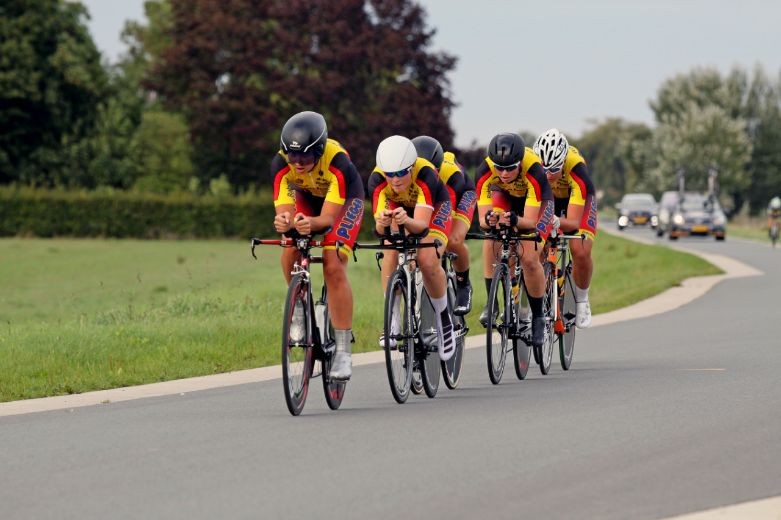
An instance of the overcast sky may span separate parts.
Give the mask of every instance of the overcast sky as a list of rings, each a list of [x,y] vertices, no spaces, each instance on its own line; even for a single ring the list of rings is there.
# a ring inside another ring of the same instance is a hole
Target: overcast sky
[[[663,80],[698,66],[715,66],[724,73],[736,64],[751,70],[758,63],[775,79],[781,70],[781,3],[777,0],[748,0],[720,2],[701,0],[595,0],[581,1],[547,0],[534,2],[507,0],[419,0],[428,12],[428,25],[437,29],[434,49],[445,51],[459,58],[456,70],[450,76],[453,96],[458,105],[452,116],[457,145],[465,146],[475,140],[484,145],[495,133],[511,130],[527,130],[538,134],[553,125],[577,138],[593,121],[613,117],[654,124],[648,103]],[[82,0],[92,15],[89,27],[100,50],[113,62],[125,50],[118,37],[126,19],[143,19],[143,0]]]

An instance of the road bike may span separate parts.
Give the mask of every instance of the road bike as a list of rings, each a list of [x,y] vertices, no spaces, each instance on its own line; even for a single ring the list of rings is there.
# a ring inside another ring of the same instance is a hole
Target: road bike
[[[463,367],[465,343],[465,338],[469,331],[464,315],[458,315],[451,312],[456,340],[456,345],[454,354],[446,361],[441,361],[442,374],[446,385],[449,389],[455,389],[458,385]],[[442,258],[442,266],[445,271],[447,282],[448,303],[449,309],[454,309],[457,297],[457,282],[456,273],[452,263],[458,258],[457,253],[449,252],[445,252]]]
[[[576,325],[575,326],[576,308],[574,285],[572,274],[572,261],[569,245],[570,240],[584,240],[586,235],[557,235],[549,237],[545,247],[545,259],[543,266],[545,277],[545,296],[543,300],[543,309],[546,325],[544,340],[540,348],[535,347],[534,356],[543,374],[548,374],[551,365],[553,348],[554,343],[558,343],[560,362],[563,370],[569,370],[572,362],[574,350]]]
[[[774,218],[769,229],[769,236],[771,240],[772,247],[775,248],[779,238],[779,224],[778,220]]]
[[[402,226],[397,233],[391,233],[388,228],[378,244],[366,244],[356,243],[354,249],[369,249],[392,250],[398,253],[397,268],[389,278],[385,295],[383,339],[387,373],[392,395],[399,404],[406,402],[410,392],[418,393],[421,389],[432,399],[438,391],[441,366],[437,345],[439,331],[434,327],[435,319],[433,307],[422,283],[422,277],[416,263],[418,249],[441,246],[441,242],[425,243],[421,241],[428,233],[428,229],[419,234],[408,234]],[[465,330],[454,328],[454,333],[463,346]],[[448,298],[449,311],[452,317],[452,307],[455,301],[455,294]],[[445,379],[447,383],[458,382],[453,373]],[[379,268],[384,254],[378,250],[376,257]]]
[[[304,407],[308,392],[310,378],[321,376],[326,401],[330,409],[335,410],[340,407],[346,388],[346,381],[334,380],[329,376],[335,350],[334,329],[330,319],[327,296],[327,286],[323,284],[319,298],[315,302],[310,274],[310,264],[323,262],[322,256],[311,255],[312,248],[334,245],[338,248],[340,244],[316,240],[311,236],[304,236],[289,231],[290,238],[276,239],[251,238],[251,253],[256,260],[255,247],[259,245],[273,245],[296,248],[300,256],[294,263],[283,312],[281,350],[284,394],[288,409],[292,415],[296,416],[300,414]],[[303,317],[303,328],[300,337],[291,337],[291,327],[296,315]],[[320,361],[320,371],[315,373],[315,361]]]
[[[486,326],[486,353],[489,378],[493,384],[500,384],[505,366],[507,352],[512,348],[516,375],[521,380],[526,378],[529,366],[531,353],[531,321],[520,320],[521,297],[525,290],[518,248],[521,241],[531,241],[537,243],[542,240],[537,233],[527,234],[519,234],[512,230],[510,226],[500,225],[498,227],[481,233],[468,233],[466,238],[492,241],[500,245],[488,297],[488,320]]]

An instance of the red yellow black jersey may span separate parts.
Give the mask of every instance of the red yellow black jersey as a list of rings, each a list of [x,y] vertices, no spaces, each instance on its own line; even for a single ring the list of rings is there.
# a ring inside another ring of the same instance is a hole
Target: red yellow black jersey
[[[476,171],[478,198],[478,206],[492,205],[491,196],[491,190],[502,190],[514,198],[526,198],[526,204],[536,207],[540,207],[542,200],[553,200],[553,195],[539,157],[535,154],[531,148],[526,147],[520,167],[520,172],[516,179],[509,183],[502,183],[491,159],[486,157]]]
[[[588,173],[588,169],[585,160],[576,147],[570,145],[562,170],[562,177],[551,183],[555,199],[568,199],[568,204],[582,205],[586,205],[586,200],[589,195],[595,196],[595,189]]]
[[[408,208],[413,208],[419,205],[429,207],[433,210],[438,203],[450,200],[447,188],[441,181],[433,165],[426,159],[418,158],[413,166],[411,171],[412,179],[408,188],[405,192],[397,193],[393,190],[385,176],[385,172],[376,167],[372,173],[368,182],[370,194],[372,198],[374,217],[378,216],[381,211],[390,208],[389,201]]]
[[[328,139],[322,155],[312,169],[308,172],[300,174],[288,163],[286,155],[280,150],[271,162],[271,174],[273,179],[275,207],[284,204],[295,204],[295,190],[302,191],[334,203],[343,205],[347,199],[364,197],[363,183],[357,170],[345,149],[336,140]]]

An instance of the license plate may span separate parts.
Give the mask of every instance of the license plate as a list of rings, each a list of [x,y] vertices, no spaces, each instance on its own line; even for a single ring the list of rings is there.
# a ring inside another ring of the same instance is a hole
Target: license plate
[[[643,216],[637,216],[634,218],[634,222],[637,224],[644,224],[648,221],[647,217]]]
[[[709,227],[706,225],[699,225],[695,226],[692,226],[692,232],[699,233],[706,233],[709,231]]]

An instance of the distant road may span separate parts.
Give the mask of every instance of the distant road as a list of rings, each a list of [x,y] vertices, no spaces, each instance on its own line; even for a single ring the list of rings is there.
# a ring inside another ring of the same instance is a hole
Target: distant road
[[[779,297],[781,286],[781,250],[728,238],[725,243],[682,238],[676,245],[731,257],[763,271],[766,275],[724,280],[699,299],[670,312],[578,332],[573,370],[565,374],[557,365],[549,376],[541,376],[534,366],[527,381],[516,381],[511,367],[498,387],[488,382],[483,349],[468,349],[462,387],[452,392],[443,387],[435,400],[413,396],[407,404],[397,406],[390,395],[383,364],[356,367],[341,411],[328,411],[316,380],[301,418],[288,416],[279,380],[98,406],[0,418],[0,518],[188,518],[394,518],[500,519],[535,518],[657,519],[781,494],[781,351]],[[652,236],[649,230],[628,230],[630,234]]]

